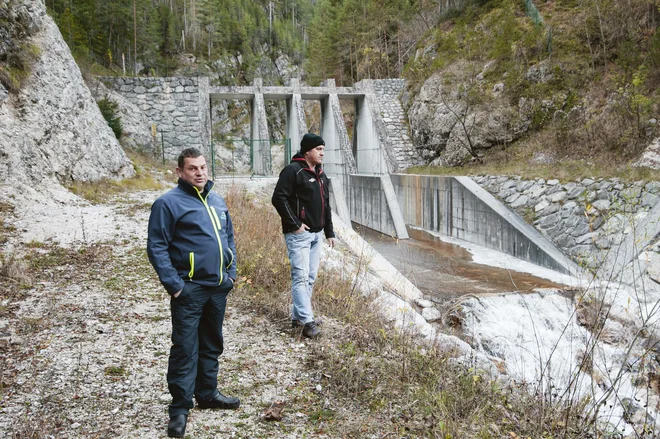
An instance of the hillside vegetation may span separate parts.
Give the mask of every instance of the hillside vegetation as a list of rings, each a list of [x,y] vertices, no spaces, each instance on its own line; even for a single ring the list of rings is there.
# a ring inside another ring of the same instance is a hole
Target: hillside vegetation
[[[657,3],[651,0],[573,0],[537,1],[498,0],[482,2],[469,2],[461,9],[449,8],[419,46],[414,59],[410,61],[404,74],[410,81],[410,93],[414,96],[428,77],[441,71],[444,83],[452,86],[464,108],[485,105],[497,98],[507,100],[513,111],[529,114],[528,131],[513,144],[506,142],[472,163],[475,172],[509,171],[523,173],[530,164],[557,170],[565,166],[574,167],[578,173],[608,171],[626,165],[642,151],[657,134],[657,118],[660,99],[657,89],[660,82],[660,34],[656,31],[660,15]],[[466,113],[458,112],[457,118],[466,118]]]

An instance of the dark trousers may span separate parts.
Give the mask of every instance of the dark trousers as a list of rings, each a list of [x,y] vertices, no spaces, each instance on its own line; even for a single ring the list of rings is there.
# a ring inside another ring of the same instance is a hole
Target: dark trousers
[[[187,282],[177,299],[171,299],[172,339],[167,377],[168,387],[173,399],[169,409],[170,417],[188,413],[189,409],[193,407],[193,393],[196,399],[209,399],[215,396],[217,391],[218,357],[223,353],[223,339],[222,328],[224,319],[227,297],[233,285],[226,275],[223,282],[220,286],[209,287]]]

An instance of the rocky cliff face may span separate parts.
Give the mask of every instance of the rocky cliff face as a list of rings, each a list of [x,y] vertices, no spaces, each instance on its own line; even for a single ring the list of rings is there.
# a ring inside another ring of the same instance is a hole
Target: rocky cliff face
[[[483,74],[471,66],[459,63],[434,74],[424,82],[414,99],[404,96],[404,104],[408,106],[408,117],[413,143],[426,163],[438,166],[456,166],[462,164],[466,159],[482,156],[484,151],[497,145],[504,146],[519,138],[530,127],[531,115],[522,102],[517,108],[510,105],[503,95],[504,84],[497,84],[491,88],[482,82]]]
[[[503,83],[485,79],[486,74],[491,70],[492,62],[482,65],[475,62],[458,61],[438,71],[425,80],[416,94],[410,88],[402,97],[407,111],[411,135],[414,145],[426,164],[437,166],[459,166],[467,160],[483,156],[485,151],[496,146],[504,147],[521,137],[530,128],[534,110],[534,101],[523,98],[512,104]],[[532,82],[546,82],[548,78],[542,75],[532,75],[525,79]],[[555,101],[548,101],[547,105],[551,105]]]
[[[108,177],[128,177],[134,173],[133,168],[103,117],[89,90],[85,85],[80,72],[56,25],[46,13],[45,7],[41,1],[18,0],[0,5],[0,8],[9,8],[8,18],[19,17],[23,22],[28,21],[30,26],[38,28],[25,43],[33,47],[39,58],[32,66],[30,76],[19,91],[4,94],[4,99],[0,97],[0,181],[9,183],[16,182],[33,185],[41,181],[90,181]]]

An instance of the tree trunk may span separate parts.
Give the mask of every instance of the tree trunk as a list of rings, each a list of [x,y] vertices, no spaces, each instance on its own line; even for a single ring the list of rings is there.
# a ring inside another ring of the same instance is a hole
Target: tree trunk
[[[134,74],[137,75],[137,29],[136,8],[136,0],[133,0],[133,5],[134,37]]]

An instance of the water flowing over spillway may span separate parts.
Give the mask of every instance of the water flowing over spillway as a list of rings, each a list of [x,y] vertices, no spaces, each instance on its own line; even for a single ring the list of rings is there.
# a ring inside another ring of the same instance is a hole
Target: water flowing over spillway
[[[431,301],[444,311],[449,308],[460,309],[458,329],[476,352],[486,357],[496,365],[503,380],[525,385],[531,390],[545,395],[549,400],[575,406],[580,401],[589,401],[588,414],[609,425],[625,437],[636,437],[636,427],[655,424],[658,396],[652,391],[655,365],[643,360],[649,352],[647,335],[637,332],[638,321],[647,321],[650,332],[655,331],[656,319],[653,315],[660,297],[652,288],[641,289],[611,282],[597,281],[592,277],[575,278],[548,270],[495,251],[409,227],[410,240],[397,240],[362,226],[355,226],[364,239],[423,293],[426,300]],[[594,326],[591,314],[599,304],[606,307],[608,315]]]
[[[466,294],[515,292],[528,292],[536,288],[564,288],[560,284],[531,274],[475,263],[470,252],[458,245],[447,242],[422,230],[409,228],[410,240],[397,240],[364,227],[355,226],[358,231],[372,246],[420,289],[428,298],[440,300],[456,298]]]

